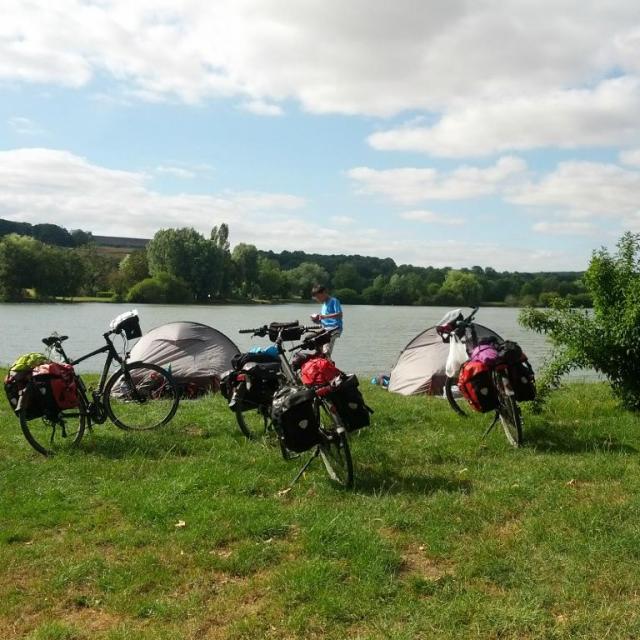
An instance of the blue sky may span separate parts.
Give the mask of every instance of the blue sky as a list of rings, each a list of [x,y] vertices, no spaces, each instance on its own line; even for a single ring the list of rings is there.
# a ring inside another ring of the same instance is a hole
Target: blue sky
[[[94,232],[148,237],[161,227],[191,225],[206,233],[215,224],[230,223],[233,242],[252,242],[265,249],[295,249],[390,256],[399,262],[525,270],[582,269],[593,247],[612,244],[625,229],[640,230],[640,7],[637,2],[598,3],[544,2],[427,3],[411,0],[390,3],[260,0],[173,3],[162,0],[33,2],[8,1],[0,31],[0,217],[36,222],[49,221]]]

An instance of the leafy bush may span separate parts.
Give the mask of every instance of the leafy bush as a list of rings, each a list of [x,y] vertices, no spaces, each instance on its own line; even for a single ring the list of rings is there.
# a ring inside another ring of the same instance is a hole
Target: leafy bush
[[[132,287],[127,296],[127,302],[148,303],[159,303],[177,304],[193,302],[193,295],[187,283],[183,280],[170,275],[166,273],[159,273],[153,277],[147,278]]]
[[[606,376],[615,394],[626,408],[640,411],[640,234],[627,233],[621,239],[613,256],[604,248],[594,253],[584,279],[586,288],[593,301],[593,312],[576,309],[569,300],[555,299],[548,310],[525,309],[519,318],[523,325],[548,336],[554,347],[552,357],[543,373],[540,386],[542,395],[558,385],[563,375],[577,368],[592,368]]]
[[[358,304],[362,303],[362,297],[352,288],[342,288],[334,290],[334,294],[342,303],[347,304]]]

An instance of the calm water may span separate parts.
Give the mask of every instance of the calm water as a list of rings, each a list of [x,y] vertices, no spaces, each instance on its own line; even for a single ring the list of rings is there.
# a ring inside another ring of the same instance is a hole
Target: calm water
[[[0,364],[8,365],[20,354],[44,349],[40,339],[53,331],[70,336],[68,351],[72,356],[86,353],[100,346],[102,333],[107,330],[109,321],[121,312],[129,310],[132,305],[82,303],[78,304],[0,304]],[[343,369],[364,374],[390,371],[402,348],[420,331],[437,323],[448,309],[437,307],[346,306],[345,311],[345,331],[334,352],[336,361]],[[143,332],[170,321],[190,320],[208,324],[225,333],[243,350],[261,342],[236,332],[241,328],[249,328],[273,321],[299,320],[310,324],[309,315],[317,309],[313,304],[265,305],[189,306],[138,305]],[[480,310],[477,319],[503,336],[519,341],[535,366],[540,364],[549,350],[543,337],[524,330],[517,324],[518,308],[486,308]],[[100,358],[88,362],[84,370],[99,370]]]

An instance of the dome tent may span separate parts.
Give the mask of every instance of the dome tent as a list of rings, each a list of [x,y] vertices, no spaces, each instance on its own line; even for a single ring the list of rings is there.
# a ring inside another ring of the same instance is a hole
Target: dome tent
[[[388,390],[403,395],[442,395],[446,378],[445,368],[449,350],[449,344],[443,342],[437,331],[435,325],[418,334],[402,351],[391,373]],[[499,335],[490,329],[475,323],[478,339],[493,336],[501,339]]]
[[[240,352],[234,342],[221,332],[209,326],[194,322],[183,321],[169,323],[155,328],[143,336],[132,349],[130,357],[132,361],[143,361],[158,365],[170,370],[175,380],[180,384],[194,384],[200,387],[217,388],[216,380],[231,367],[231,359]]]

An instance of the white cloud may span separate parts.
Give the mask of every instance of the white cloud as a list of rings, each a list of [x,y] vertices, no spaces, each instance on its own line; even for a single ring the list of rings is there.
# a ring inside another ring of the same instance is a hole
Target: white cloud
[[[260,100],[253,100],[242,104],[243,109],[256,115],[265,116],[280,116],[284,114],[283,110],[280,106]]]
[[[215,2],[162,0],[103,0],[91,3],[80,0],[4,0],[0,25],[0,78],[78,87],[86,85],[99,74],[107,74],[143,99],[174,98],[191,103],[218,96],[238,96],[243,100],[262,100],[272,103],[294,98],[311,112],[389,115],[408,110],[442,111],[465,102],[541,95],[567,87],[581,87],[614,71],[630,74],[640,71],[639,10],[637,0],[617,0],[613,8],[609,3],[554,0],[473,3],[456,0],[445,3],[406,0],[372,5],[370,0],[308,0],[300,3],[281,0],[219,0]]]
[[[640,148],[635,149],[628,149],[620,152],[619,157],[619,161],[623,164],[631,166],[636,166],[640,167]]]
[[[462,218],[452,217],[426,210],[411,210],[400,213],[399,215],[402,219],[410,221],[415,221],[428,224],[437,224],[458,226],[464,224],[464,220]]]
[[[330,220],[333,224],[341,226],[348,226],[353,224],[357,221],[353,217],[347,216],[330,216]]]
[[[232,223],[237,232],[256,238],[270,225],[260,222],[278,216],[287,220],[283,227],[295,228],[296,223],[289,213],[305,206],[305,200],[297,195],[273,193],[231,192],[208,195],[187,194],[169,195],[156,192],[149,187],[150,176],[145,173],[110,169],[96,165],[67,151],[37,148],[0,151],[0,217],[32,222],[50,221],[72,228],[81,228],[104,234],[149,237],[161,227],[173,227],[192,226],[207,234],[213,225],[225,221]]]
[[[527,92],[521,96],[468,102],[459,107],[453,107],[431,126],[404,126],[372,134],[367,140],[374,149],[418,152],[447,157],[477,156],[517,149],[524,150],[548,147],[573,148],[589,146],[608,146],[640,141],[640,78],[627,76],[603,81],[593,89],[558,90],[542,94]]]
[[[594,224],[587,222],[568,221],[554,222],[544,221],[533,224],[533,230],[538,233],[553,235],[567,235],[571,236],[580,235],[587,235],[585,236],[595,235],[597,229]]]
[[[556,170],[536,182],[529,182],[513,188],[507,192],[507,200],[516,204],[538,207],[551,207],[562,210],[567,215],[578,218],[600,217],[618,219],[623,223],[628,219],[635,219],[640,211],[640,172],[623,168],[617,165],[592,162],[571,161],[560,163]]]
[[[16,133],[21,135],[34,136],[45,134],[45,130],[32,120],[26,117],[15,116],[8,119],[7,122],[8,126]]]
[[[169,175],[177,178],[186,179],[192,179],[197,175],[192,171],[183,167],[159,165],[155,170],[156,173],[161,174]]]
[[[462,166],[449,173],[442,173],[432,168],[403,168],[378,170],[367,167],[357,167],[348,171],[348,176],[355,182],[358,193],[382,195],[393,201],[404,204],[410,204],[432,200],[459,200],[489,195],[495,193],[516,178],[520,177],[526,170],[526,163],[520,157],[506,156],[497,160],[496,164],[485,168]]]

